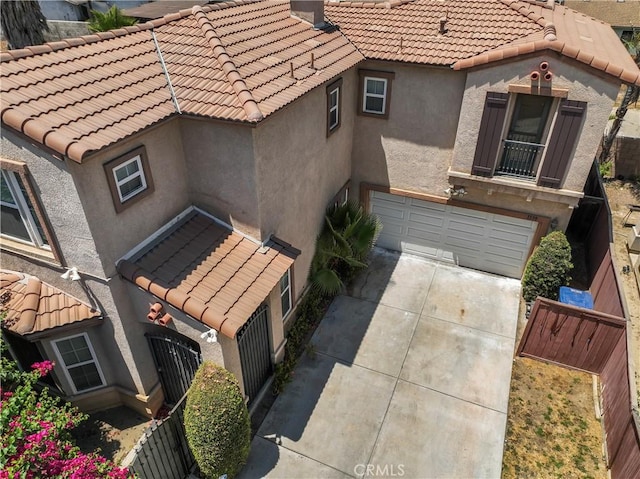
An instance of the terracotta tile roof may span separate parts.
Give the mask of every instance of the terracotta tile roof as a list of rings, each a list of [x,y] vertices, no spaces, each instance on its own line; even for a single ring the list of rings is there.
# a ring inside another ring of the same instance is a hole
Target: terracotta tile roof
[[[580,0],[569,0],[564,3],[565,7],[573,9],[584,14],[603,21],[615,27],[640,27],[640,1],[636,0],[621,2],[615,1],[604,1],[592,0],[588,1]]]
[[[454,69],[462,69],[485,64],[537,51],[551,50],[576,60],[619,79],[623,82],[640,86],[640,70],[619,40],[617,36],[610,26],[602,22],[563,6],[557,5],[552,10],[543,3],[512,0],[499,0],[511,8],[529,16],[545,26],[542,30],[472,58],[459,61],[454,65]]]
[[[232,338],[266,298],[292,264],[300,252],[286,243],[273,238],[265,247],[194,210],[172,232],[132,259],[119,262],[118,271],[126,279],[194,318]]]
[[[1,270],[0,275],[0,311],[6,315],[2,323],[2,327],[22,336],[32,335],[82,321],[101,318],[101,313],[78,299],[34,277],[16,272]]]
[[[290,16],[289,4],[286,0],[270,1],[237,0],[180,11],[160,19],[119,30],[2,53],[0,114],[3,123],[78,162],[90,154],[176,113],[247,122],[256,122],[361,61],[364,57],[339,31],[327,32],[315,30],[308,24]],[[311,68],[312,53],[315,67]]]
[[[624,82],[640,85],[640,71],[608,25],[567,8],[557,5],[552,10],[544,2],[508,0],[466,0],[462,2],[446,2],[439,0],[420,0],[388,3],[378,2],[350,2],[325,0],[325,13],[364,54],[367,58],[446,66],[463,69],[542,50],[554,50],[613,76]],[[446,18],[445,33],[440,33],[440,18]],[[555,34],[555,41],[545,40],[551,32]]]

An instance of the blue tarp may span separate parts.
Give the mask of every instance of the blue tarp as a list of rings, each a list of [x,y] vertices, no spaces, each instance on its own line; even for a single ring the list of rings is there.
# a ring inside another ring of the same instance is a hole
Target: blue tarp
[[[591,293],[587,291],[578,290],[570,287],[562,286],[559,291],[559,301],[566,304],[570,304],[576,306],[588,309],[593,309],[593,299]]]

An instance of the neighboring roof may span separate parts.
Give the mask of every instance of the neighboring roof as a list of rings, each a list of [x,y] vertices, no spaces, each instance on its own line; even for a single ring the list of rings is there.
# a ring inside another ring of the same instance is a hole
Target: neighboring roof
[[[79,163],[88,155],[177,113],[245,122],[256,122],[361,61],[364,56],[338,31],[314,30],[311,25],[291,16],[288,1],[261,1],[240,0],[184,10],[157,20],[118,30],[2,53],[1,112],[2,122]]]
[[[0,310],[5,316],[2,322],[2,327],[21,336],[31,335],[87,320],[102,318],[102,313],[76,298],[32,276],[12,271],[2,270],[0,274]]]
[[[122,10],[123,15],[140,19],[148,20],[160,18],[166,15],[177,12],[181,10],[188,9],[196,5],[202,6],[208,4],[210,0],[162,0],[158,1],[153,1],[134,7]]]
[[[117,270],[126,279],[194,318],[232,338],[267,297],[293,263],[300,251],[281,241],[274,238],[264,246],[232,230],[195,210],[184,218],[175,229],[133,259],[120,261]]]
[[[507,0],[467,0],[459,2],[436,0],[396,1],[391,3],[335,1],[327,0],[325,13],[368,58],[434,65],[451,66],[458,70],[544,50],[553,50],[604,72],[624,82],[640,85],[640,71],[609,25],[557,4],[552,9],[546,2]],[[440,33],[440,18],[446,18],[445,33]]]
[[[2,123],[80,163],[85,157],[176,114],[255,123],[367,58],[446,66],[463,69],[538,51],[553,50],[600,70],[621,81],[640,86],[640,72],[609,26],[560,5],[552,9],[545,3],[511,0],[467,0],[463,2],[436,0],[392,0],[388,2],[325,2],[325,14],[337,27],[315,31],[310,24],[291,16],[288,0],[239,0],[189,8],[137,26],[1,53],[0,115]],[[445,34],[439,34],[441,17],[446,17]]]
[[[640,1],[636,0],[628,0],[623,2],[613,1],[604,1],[592,0],[588,1],[580,0],[570,0],[563,3],[567,7],[573,9],[584,14],[605,22],[614,27],[633,27],[640,28]]]

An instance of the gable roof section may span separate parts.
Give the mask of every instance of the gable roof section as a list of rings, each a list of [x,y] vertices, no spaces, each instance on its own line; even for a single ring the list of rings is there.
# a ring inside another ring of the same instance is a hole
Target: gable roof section
[[[557,5],[551,8],[544,2],[521,0],[467,0],[463,2],[424,0],[385,2],[357,2],[325,0],[326,14],[369,59],[390,60],[432,65],[452,66],[456,71],[542,50],[553,50],[606,73],[624,82],[640,85],[640,72],[610,26],[565,7]],[[440,33],[440,18],[446,18],[445,33]]]
[[[269,1],[238,0],[184,10],[153,21],[114,31],[2,53],[1,115],[3,123],[79,163],[88,155],[177,113],[244,122],[256,122],[361,61],[364,56],[337,30],[327,32],[315,30],[309,24],[291,17],[287,0]]]
[[[201,213],[194,211],[186,217],[169,233],[131,260],[123,260],[118,263],[118,271],[126,279],[194,318],[232,338],[267,297],[293,263],[300,251],[277,239],[273,239],[264,248],[259,244],[238,233],[227,228]]]
[[[78,299],[34,277],[17,272],[2,270],[0,274],[0,310],[6,315],[2,322],[2,327],[14,333],[24,336],[32,335],[83,321],[101,318],[101,313]]]
[[[548,50],[554,51],[628,83],[640,86],[640,70],[626,50],[611,27],[607,24],[571,9],[559,5],[549,8],[544,3],[513,0],[499,0],[515,10],[528,15],[544,26],[543,29],[510,43],[468,59],[458,61],[454,66],[455,70],[477,66],[534,52]]]

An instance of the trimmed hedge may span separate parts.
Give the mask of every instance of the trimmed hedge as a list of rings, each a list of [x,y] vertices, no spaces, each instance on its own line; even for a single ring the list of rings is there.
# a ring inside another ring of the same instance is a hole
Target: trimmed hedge
[[[203,477],[216,479],[225,474],[230,479],[236,476],[246,462],[249,454],[251,429],[249,415],[236,378],[225,369],[210,362],[205,362],[199,367],[188,393],[184,416],[187,440],[197,462]]]
[[[570,273],[573,268],[571,260],[571,247],[564,233],[560,231],[554,231],[543,238],[526,265],[522,282],[523,290],[523,298],[527,301],[533,301],[539,296],[557,301],[560,286],[568,285],[571,279]]]

